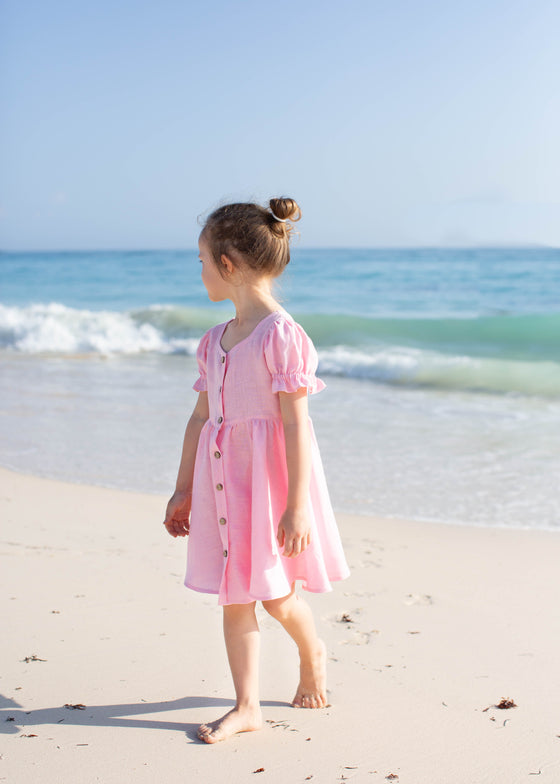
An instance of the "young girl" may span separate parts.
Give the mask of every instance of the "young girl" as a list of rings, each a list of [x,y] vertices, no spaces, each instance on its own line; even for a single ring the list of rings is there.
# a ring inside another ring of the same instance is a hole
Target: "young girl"
[[[318,593],[330,590],[330,581],[346,578],[348,571],[331,505],[307,405],[307,396],[325,387],[315,375],[318,356],[308,336],[273,297],[272,283],[289,261],[290,224],[302,215],[294,199],[270,199],[269,210],[253,203],[235,203],[218,208],[208,218],[199,239],[202,279],[211,301],[232,300],[236,317],[207,331],[196,351],[200,376],[193,387],[200,394],[186,429],[176,489],[168,504],[164,525],[173,537],[190,535],[185,586],[198,591],[217,594],[223,609],[224,636],[236,695],[236,707],[217,720],[199,727],[198,737],[208,743],[223,740],[235,733],[259,729],[262,723],[258,691],[259,630],[255,614],[256,600],[278,620],[297,644],[300,658],[300,681],[292,704],[297,707],[318,708],[326,706],[326,653],[324,643],[318,638],[310,608],[295,592],[295,580],[301,580],[305,589]]]

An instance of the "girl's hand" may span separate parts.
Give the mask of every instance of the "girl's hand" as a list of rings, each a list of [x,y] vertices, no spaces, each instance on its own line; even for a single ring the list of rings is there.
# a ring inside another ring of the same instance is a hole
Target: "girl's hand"
[[[277,539],[280,547],[284,547],[282,555],[286,557],[296,557],[308,547],[311,541],[311,527],[306,509],[286,509],[281,518],[278,527]]]
[[[164,523],[169,534],[174,537],[188,535],[190,526],[189,520],[191,509],[192,495],[190,492],[176,491],[167,504],[166,515]]]

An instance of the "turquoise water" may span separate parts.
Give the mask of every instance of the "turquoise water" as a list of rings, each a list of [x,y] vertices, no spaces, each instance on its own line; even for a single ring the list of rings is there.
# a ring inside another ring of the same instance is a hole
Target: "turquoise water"
[[[555,396],[560,390],[560,251],[552,249],[404,250],[296,250],[278,289],[279,297],[313,337],[320,352],[324,372],[345,377],[366,378],[376,382]],[[193,354],[199,336],[214,322],[231,317],[231,307],[209,305],[200,278],[196,251],[156,252],[130,252],[1,254],[0,348],[14,353],[71,355],[76,354],[128,355],[138,353]]]
[[[478,524],[560,527],[560,503],[553,478],[560,470],[560,251],[546,248],[508,249],[307,250],[295,247],[290,265],[278,286],[278,297],[315,340],[328,390],[310,401],[336,507],[353,511]],[[0,461],[17,469],[88,482],[166,493],[173,482],[182,428],[192,402],[193,355],[201,335],[210,325],[232,317],[231,304],[209,304],[200,279],[200,265],[195,251],[108,251],[80,253],[0,253],[0,336],[2,440]]]
[[[292,252],[292,260],[283,277],[281,287],[293,310],[315,313],[337,313],[390,316],[467,316],[533,313],[558,313],[560,309],[560,250],[547,248],[509,249],[350,249],[303,250],[296,247]],[[57,302],[75,308],[107,309],[120,312],[146,307],[155,303],[197,308],[206,305],[205,293],[200,278],[196,251],[105,251],[95,252],[0,253],[1,303],[16,305],[43,302]]]

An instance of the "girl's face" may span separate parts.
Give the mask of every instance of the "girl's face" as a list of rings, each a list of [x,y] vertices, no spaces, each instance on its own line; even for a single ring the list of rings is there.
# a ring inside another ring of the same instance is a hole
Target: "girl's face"
[[[209,299],[214,302],[222,301],[228,298],[230,287],[226,280],[222,278],[213,259],[209,246],[201,235],[199,239],[199,257],[202,264],[202,271],[201,275],[202,281],[207,291]]]

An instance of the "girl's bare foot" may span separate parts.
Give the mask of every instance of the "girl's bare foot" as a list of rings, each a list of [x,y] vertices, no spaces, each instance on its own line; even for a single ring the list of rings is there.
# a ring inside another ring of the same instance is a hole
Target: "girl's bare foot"
[[[327,706],[326,685],[326,648],[323,640],[318,640],[319,644],[314,656],[307,660],[300,659],[300,682],[295,696],[292,702],[293,707],[314,708],[319,708]]]
[[[210,723],[201,725],[198,729],[197,734],[198,738],[209,744],[224,740],[237,733],[261,729],[262,725],[262,715],[260,707],[253,708],[236,706],[236,707],[217,720]]]

